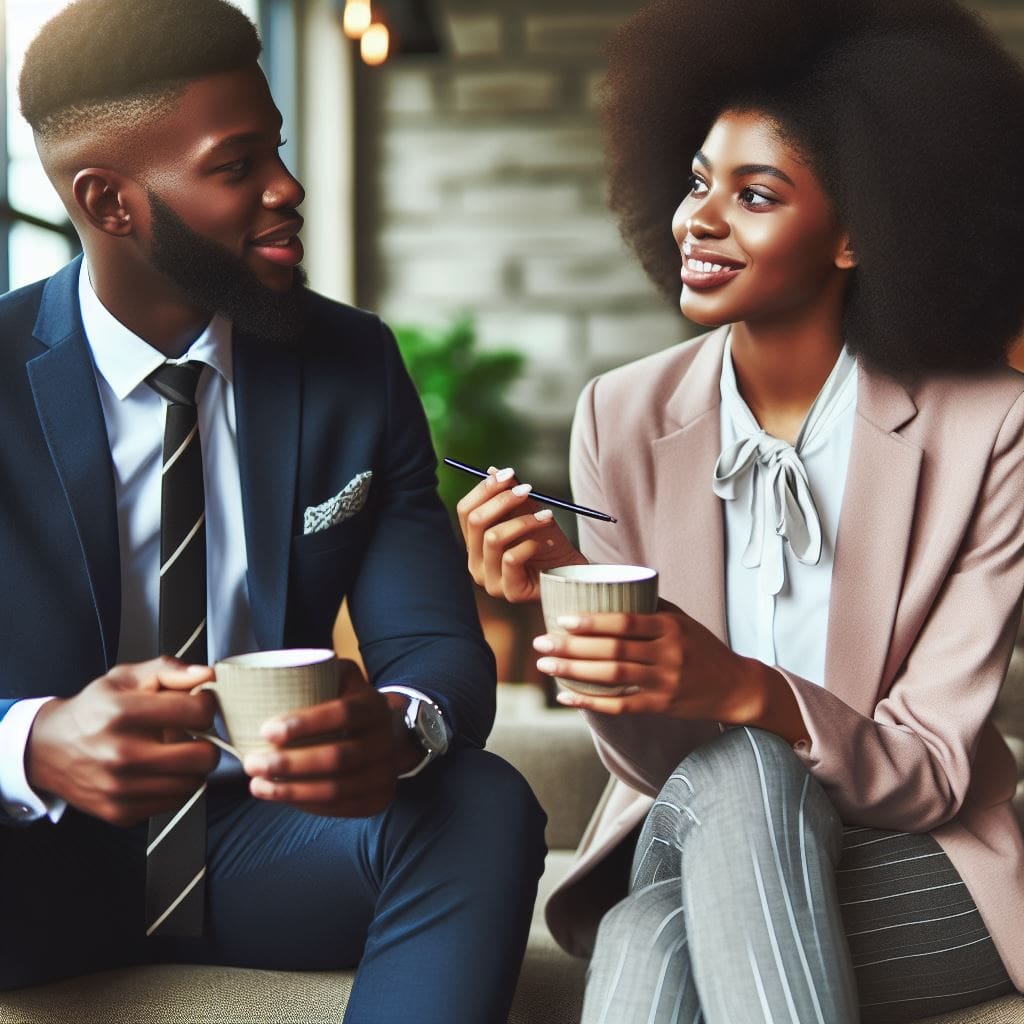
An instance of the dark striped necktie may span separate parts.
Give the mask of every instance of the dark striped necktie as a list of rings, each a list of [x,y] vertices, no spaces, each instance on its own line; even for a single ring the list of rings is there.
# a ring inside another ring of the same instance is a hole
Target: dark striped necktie
[[[205,506],[203,470],[195,394],[204,363],[189,362],[181,364],[165,363],[147,378],[147,383],[167,401],[163,450],[160,541],[159,653],[174,655],[190,663],[207,663]],[[146,935],[201,935],[203,926],[206,831],[205,783],[177,810],[150,818],[147,852]]]

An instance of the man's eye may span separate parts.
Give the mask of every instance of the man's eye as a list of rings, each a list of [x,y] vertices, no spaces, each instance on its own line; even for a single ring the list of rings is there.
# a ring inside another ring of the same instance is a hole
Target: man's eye
[[[221,166],[218,170],[225,173],[238,175],[243,174],[248,170],[249,164],[248,158],[243,158]]]

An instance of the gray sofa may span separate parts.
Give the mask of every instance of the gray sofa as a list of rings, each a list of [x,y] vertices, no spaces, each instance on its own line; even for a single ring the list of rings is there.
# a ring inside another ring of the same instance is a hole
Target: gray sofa
[[[336,1024],[340,1021],[354,972],[280,972],[230,968],[159,965],[112,971],[0,995],[0,1024],[207,1024],[233,1022],[297,1024]],[[541,913],[546,895],[567,869],[576,845],[607,780],[581,719],[573,712],[545,707],[540,691],[532,686],[500,686],[498,719],[489,746],[513,762],[527,777],[549,815],[547,838],[550,849],[526,957],[509,1024],[574,1024],[579,1020],[586,964],[560,951],[548,932]],[[1021,645],[1011,669],[1012,682],[1000,706],[1000,723],[1011,738],[1024,777],[1024,649]],[[1014,996],[960,1013],[930,1018],[931,1024],[1024,1024],[1024,997]],[[1024,812],[1024,783],[1018,791],[1018,809]]]

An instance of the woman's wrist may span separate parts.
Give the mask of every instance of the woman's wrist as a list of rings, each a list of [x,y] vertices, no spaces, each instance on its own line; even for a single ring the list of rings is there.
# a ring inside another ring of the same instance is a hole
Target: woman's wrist
[[[729,718],[726,724],[754,726],[775,733],[791,744],[808,739],[808,731],[799,706],[788,682],[780,671],[755,659],[742,658],[734,686],[734,698],[729,709]]]

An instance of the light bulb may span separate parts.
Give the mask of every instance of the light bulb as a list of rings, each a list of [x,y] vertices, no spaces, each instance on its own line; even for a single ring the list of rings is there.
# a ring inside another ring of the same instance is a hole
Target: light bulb
[[[350,39],[360,39],[371,23],[372,17],[370,0],[346,0],[343,16],[343,31]]]
[[[360,42],[361,57],[366,64],[373,66],[379,65],[385,62],[389,53],[389,31],[383,23],[374,23],[369,26],[362,35]]]

